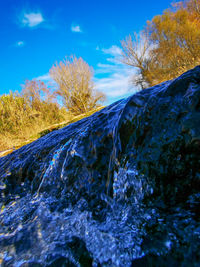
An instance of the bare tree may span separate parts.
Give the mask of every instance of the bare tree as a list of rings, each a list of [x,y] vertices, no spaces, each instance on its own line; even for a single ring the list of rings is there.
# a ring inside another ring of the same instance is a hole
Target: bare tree
[[[99,103],[103,101],[105,98],[103,94],[99,92],[94,89],[94,84],[92,80],[93,72],[89,65],[81,58],[71,57],[68,59],[64,60],[57,64],[53,66],[50,70],[50,75],[53,79],[58,85],[57,94],[61,96],[64,104],[68,110],[72,113],[76,115],[86,112],[100,106]]]
[[[25,82],[22,86],[22,96],[26,97],[29,101],[32,106],[39,105],[43,100],[47,102],[52,102],[54,98],[54,95],[44,82],[39,80],[34,79],[32,80],[26,80]]]
[[[149,67],[153,59],[150,53],[151,46],[150,45],[147,37],[145,33],[146,32],[140,32],[139,34],[135,33],[132,35],[130,35],[123,40],[121,41],[122,49],[122,62],[132,67],[136,68],[137,72],[137,74],[134,78],[133,83],[138,86],[139,86],[143,89],[150,85],[151,85],[151,81],[152,79],[151,75],[149,71]]]

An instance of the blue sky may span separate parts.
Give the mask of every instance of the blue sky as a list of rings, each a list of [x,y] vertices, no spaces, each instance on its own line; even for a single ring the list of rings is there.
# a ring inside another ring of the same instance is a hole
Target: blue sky
[[[1,38],[0,47],[0,95],[9,92],[9,90],[21,90],[21,85],[27,79],[32,79],[36,78],[44,81],[49,82],[49,70],[56,61],[59,62],[67,56],[74,55],[81,57],[94,69],[94,80],[96,84],[96,88],[104,92],[107,96],[107,104],[131,94],[135,89],[130,84],[130,78],[133,70],[121,64],[118,60],[121,51],[120,45],[120,41],[134,31],[139,32],[143,27],[147,20],[151,20],[154,15],[162,14],[163,10],[169,7],[172,1],[168,0],[157,1],[151,0],[136,1],[132,0],[42,0],[0,0],[0,34]]]

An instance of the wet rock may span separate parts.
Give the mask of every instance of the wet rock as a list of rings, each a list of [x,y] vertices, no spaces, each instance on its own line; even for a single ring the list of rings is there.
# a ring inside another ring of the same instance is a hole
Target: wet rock
[[[0,263],[4,266],[167,266],[200,266],[200,105],[200,65],[175,79],[137,93],[127,99],[123,99],[84,119],[59,130],[52,132],[0,159]]]

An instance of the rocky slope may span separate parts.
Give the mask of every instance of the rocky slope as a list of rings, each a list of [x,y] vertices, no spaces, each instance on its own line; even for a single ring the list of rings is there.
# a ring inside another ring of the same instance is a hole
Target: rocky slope
[[[82,120],[48,134],[34,142],[23,147],[0,159],[0,263],[4,266],[167,266],[200,266],[200,96],[200,65],[176,79],[142,91],[126,99],[121,100]]]

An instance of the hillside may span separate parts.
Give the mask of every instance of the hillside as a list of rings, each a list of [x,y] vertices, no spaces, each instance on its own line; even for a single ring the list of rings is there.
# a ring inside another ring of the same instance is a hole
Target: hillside
[[[103,108],[104,107],[100,107],[98,108],[97,108],[88,112],[77,116],[69,115],[67,120],[63,121],[64,122],[54,124],[49,126],[49,127],[43,129],[31,136],[27,139],[23,138],[10,138],[8,143],[4,142],[2,145],[0,139],[0,157],[3,157],[9,154],[15,150],[18,149],[23,146],[30,143],[47,134],[53,131],[64,127],[70,124],[89,116]],[[12,146],[11,144],[12,142]]]

